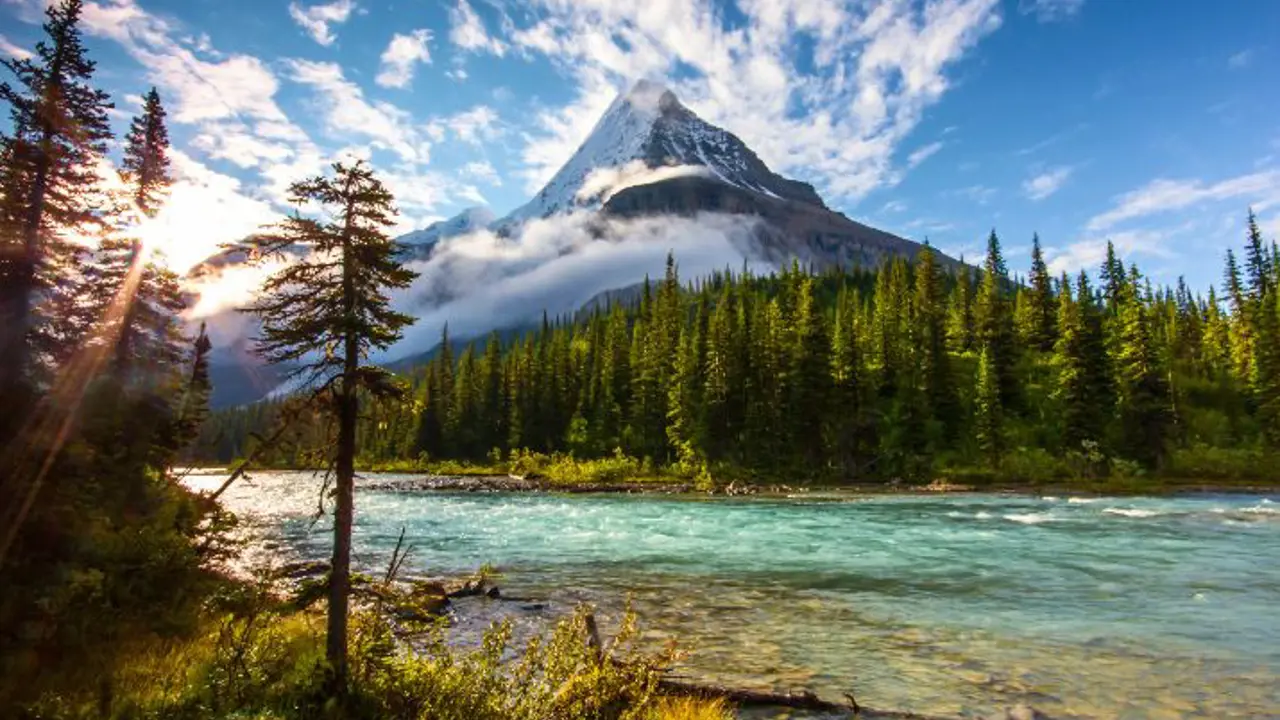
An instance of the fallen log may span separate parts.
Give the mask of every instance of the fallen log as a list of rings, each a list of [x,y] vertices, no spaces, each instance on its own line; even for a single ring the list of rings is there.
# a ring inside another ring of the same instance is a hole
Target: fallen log
[[[658,688],[661,693],[677,696],[689,696],[722,699],[729,703],[741,706],[774,707],[825,713],[847,713],[849,717],[855,717],[867,720],[950,720],[952,719],[901,711],[880,710],[859,705],[851,694],[845,694],[846,702],[835,702],[823,699],[809,690],[782,693],[729,687],[720,685],[694,683],[686,681],[665,678],[659,681]]]

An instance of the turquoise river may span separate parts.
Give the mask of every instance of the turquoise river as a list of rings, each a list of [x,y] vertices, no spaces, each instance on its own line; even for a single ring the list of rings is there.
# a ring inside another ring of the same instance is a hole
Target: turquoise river
[[[1280,717],[1280,501],[1261,495],[1202,495],[1158,498],[1044,497],[1003,495],[853,496],[752,499],[603,495],[404,492],[364,489],[357,492],[356,565],[370,569],[384,567],[402,527],[413,549],[404,572],[420,575],[462,575],[487,562],[500,569],[503,593],[537,599],[537,604],[478,600],[458,608],[458,634],[474,633],[497,617],[511,617],[519,632],[535,632],[579,601],[594,603],[608,624],[629,594],[654,645],[673,635],[689,653],[680,672],[696,678],[752,688],[813,690],[835,700],[851,689],[866,706],[966,717],[1024,702],[1059,718]],[[263,536],[254,546],[277,562],[328,556],[328,524],[314,521],[320,482],[309,474],[274,473],[235,485],[226,499]],[[216,485],[219,476],[191,477],[193,485]]]

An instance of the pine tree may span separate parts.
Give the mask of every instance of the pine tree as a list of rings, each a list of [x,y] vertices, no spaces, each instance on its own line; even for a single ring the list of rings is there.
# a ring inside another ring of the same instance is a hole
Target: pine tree
[[[974,330],[973,297],[974,291],[972,274],[965,265],[957,274],[948,310],[947,338],[948,348],[952,353],[959,354],[970,352],[974,347]]]
[[[1253,357],[1252,340],[1251,336],[1250,305],[1233,251],[1228,247],[1224,275],[1224,285],[1230,310],[1230,351],[1235,377],[1245,384],[1250,382]]]
[[[384,349],[396,341],[413,318],[391,310],[386,290],[406,288],[417,274],[397,264],[395,243],[386,235],[396,213],[391,195],[364,162],[333,164],[333,176],[317,176],[290,185],[290,199],[296,207],[316,202],[327,210],[332,220],[314,219],[295,214],[285,219],[275,233],[258,238],[254,249],[267,256],[281,256],[289,247],[310,246],[313,253],[279,270],[265,282],[262,296],[249,308],[262,322],[258,351],[267,362],[299,364],[294,374],[328,389],[331,399],[322,409],[337,421],[337,444],[334,459],[335,493],[334,547],[330,578],[326,656],[339,690],[345,689],[347,666],[347,621],[350,587],[350,567],[356,427],[361,390],[385,397],[394,390],[384,369],[362,364],[371,349]]]
[[[1061,285],[1058,321],[1059,334],[1055,349],[1055,363],[1058,373],[1055,397],[1061,422],[1063,447],[1069,451],[1081,451],[1086,443],[1101,444],[1104,439],[1110,412],[1111,396],[1105,344],[1100,315],[1085,273],[1081,272],[1078,281],[1076,297],[1072,296],[1070,283],[1064,275]]]
[[[1126,280],[1126,274],[1123,262],[1117,257],[1113,243],[1108,239],[1105,257],[1101,271],[1102,290],[1105,301],[1105,309],[1113,315],[1118,313],[1119,305],[1123,295],[1123,291]]]
[[[1116,361],[1116,373],[1118,389],[1118,409],[1121,452],[1151,467],[1158,466],[1167,454],[1167,444],[1175,422],[1166,370],[1151,336],[1149,313],[1139,288],[1140,278],[1134,269],[1123,287],[1119,310],[1119,340]]]
[[[1052,283],[1043,255],[1039,238],[1037,233],[1033,236],[1032,261],[1027,300],[1030,321],[1025,335],[1029,345],[1043,352],[1052,351],[1056,340],[1057,304],[1054,297]]]
[[[145,95],[143,113],[132,120],[126,140],[122,165],[124,178],[133,188],[132,199],[137,208],[148,217],[154,215],[167,196],[172,183],[171,162],[168,154],[170,145],[167,127],[165,123],[166,114],[157,91],[154,87]]]
[[[16,85],[0,82],[0,98],[10,106],[11,133],[0,137],[0,199],[0,396],[16,399],[27,396],[22,385],[35,377],[37,358],[58,354],[57,345],[71,345],[78,339],[63,336],[49,310],[73,305],[75,270],[81,249],[70,237],[98,223],[94,199],[97,183],[96,160],[104,155],[110,132],[107,111],[112,107],[105,93],[91,86],[95,65],[86,55],[79,28],[82,0],[65,0],[46,9],[45,39],[38,42],[34,58],[1,60],[16,78]],[[5,439],[4,425],[0,425],[0,441]]]
[[[207,334],[205,323],[202,322],[195,340],[192,345],[191,370],[186,380],[179,405],[177,436],[177,449],[187,448],[196,438],[210,414],[209,402],[212,390],[212,385],[209,372],[209,356],[212,349],[212,343]]]
[[[917,351],[920,357],[922,390],[929,417],[938,426],[943,438],[949,439],[954,436],[959,420],[959,403],[947,348],[946,313],[942,271],[932,248],[926,244],[917,256],[916,279],[914,301],[915,323],[919,339]]]
[[[977,369],[975,391],[974,428],[977,445],[992,468],[998,466],[1005,450],[1004,410],[999,391],[999,377],[996,365],[992,361],[988,351],[985,347],[980,353]]]
[[[185,345],[176,317],[186,307],[176,274],[155,260],[147,257],[150,251],[129,234],[138,214],[154,215],[168,194],[170,183],[167,131],[164,125],[164,111],[157,92],[153,89],[147,96],[145,114],[134,119],[132,129],[125,142],[123,178],[137,210],[125,212],[120,226],[110,231],[100,244],[86,273],[86,288],[92,299],[91,306],[107,336],[114,340],[114,370],[121,380],[131,384],[140,379],[137,375],[153,378],[166,372],[181,360]]]
[[[1252,355],[1250,381],[1256,415],[1266,444],[1273,448],[1280,448],[1280,316],[1277,301],[1277,288],[1273,281],[1272,258],[1265,245],[1252,209],[1249,213],[1245,265],[1248,284],[1247,313],[1245,319],[1249,327]]]
[[[834,454],[834,461],[846,477],[858,478],[861,474],[870,449],[876,446],[876,441],[872,434],[874,426],[869,417],[870,390],[861,345],[859,301],[855,293],[844,291],[837,301],[837,313],[833,333],[831,358],[832,390],[831,412],[828,418],[828,444]]]
[[[976,339],[998,379],[1001,405],[1006,413],[1019,407],[1021,394],[1016,370],[1017,360],[1017,351],[1013,320],[1006,287],[1008,283],[1007,269],[1002,255],[998,238],[993,230],[989,236],[987,253],[981,285],[978,291],[975,318],[977,328]]]
[[[787,375],[789,382],[787,403],[788,411],[785,428],[791,439],[793,451],[801,467],[809,471],[819,471],[823,462],[823,423],[831,393],[830,362],[830,341],[825,318],[814,295],[814,283],[811,275],[797,273],[795,284],[795,303],[791,325],[793,337],[790,343]]]

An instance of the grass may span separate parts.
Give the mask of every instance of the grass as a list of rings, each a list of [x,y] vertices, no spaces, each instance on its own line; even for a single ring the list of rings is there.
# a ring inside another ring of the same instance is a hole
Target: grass
[[[634,614],[626,613],[617,635],[604,643],[610,659],[604,660],[589,640],[588,611],[584,607],[523,648],[511,648],[511,625],[495,623],[478,648],[462,649],[446,644],[443,628],[436,622],[394,623],[369,605],[353,614],[350,636],[350,691],[342,701],[327,692],[323,614],[250,593],[235,601],[212,603],[196,631],[178,638],[134,637],[114,653],[113,671],[104,671],[93,661],[49,666],[39,697],[0,715],[31,718],[137,720],[202,720],[228,717],[279,720],[326,718],[428,720],[548,720],[586,718],[602,720],[725,720],[733,715],[721,701],[664,697],[656,691],[661,672],[678,658],[674,646],[654,655],[639,649]]]

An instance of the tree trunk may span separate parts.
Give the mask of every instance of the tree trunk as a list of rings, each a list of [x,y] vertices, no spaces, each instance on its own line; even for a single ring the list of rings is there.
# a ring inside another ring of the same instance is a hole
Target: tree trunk
[[[343,236],[343,299],[346,324],[344,335],[344,367],[338,404],[339,428],[335,472],[336,477],[334,537],[327,630],[326,657],[332,671],[336,692],[345,694],[347,678],[347,631],[350,589],[350,557],[354,507],[354,462],[356,450],[356,426],[358,418],[358,398],[356,392],[360,348],[356,317],[355,256],[352,245],[353,206],[349,200],[346,210],[346,221]]]
[[[335,474],[336,478],[335,501],[334,537],[329,594],[326,657],[334,674],[335,686],[340,693],[345,689],[347,658],[347,627],[350,587],[350,562],[353,519],[353,505],[354,467],[358,405],[354,384],[354,365],[357,357],[349,337],[347,344],[346,370],[339,400],[339,430]]]

